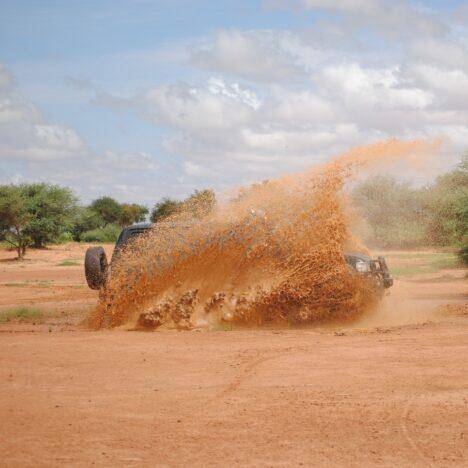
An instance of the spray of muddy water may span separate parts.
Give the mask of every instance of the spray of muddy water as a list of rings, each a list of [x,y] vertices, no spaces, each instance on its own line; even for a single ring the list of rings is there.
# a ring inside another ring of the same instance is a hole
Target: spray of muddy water
[[[180,213],[158,224],[147,233],[135,239],[112,264],[106,288],[102,290],[99,305],[90,318],[94,327],[112,327],[130,324],[153,328],[163,325],[189,328],[197,324],[216,324],[222,321],[253,325],[292,323],[298,324],[311,322],[354,319],[371,307],[375,299],[371,285],[352,272],[346,264],[343,254],[347,251],[366,251],[351,234],[343,189],[347,180],[367,165],[380,164],[396,158],[418,158],[435,150],[436,142],[387,140],[370,146],[355,148],[327,163],[300,174],[281,178],[244,189],[232,200],[221,205],[212,213],[205,217],[186,213]]]

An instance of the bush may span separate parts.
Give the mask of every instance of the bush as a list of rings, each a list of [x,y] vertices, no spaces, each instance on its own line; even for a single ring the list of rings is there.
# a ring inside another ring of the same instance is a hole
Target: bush
[[[172,199],[168,198],[164,198],[164,199],[156,204],[153,209],[151,213],[150,218],[151,222],[155,223],[169,217],[174,214],[175,214],[181,211],[182,202]]]
[[[201,218],[209,214],[214,210],[216,203],[215,193],[211,189],[206,189],[201,191],[197,190],[191,195],[189,197],[182,201],[166,198],[156,204],[153,209],[150,216],[151,222],[155,223],[178,213],[191,213],[194,218]]]
[[[69,242],[71,242],[74,240],[73,236],[71,232],[65,231],[60,234],[56,240],[57,245],[58,244],[61,244]]]
[[[83,234],[88,231],[96,230],[100,228],[104,227],[105,223],[98,213],[92,210],[88,207],[79,206],[75,213],[74,224],[72,230],[73,239],[76,241],[80,241]]]
[[[0,323],[3,323],[13,321],[25,321],[39,319],[43,318],[43,311],[39,309],[35,308],[24,307],[20,306],[4,311],[0,311]]]
[[[453,170],[437,178],[435,182],[425,193],[426,210],[430,213],[430,219],[428,227],[428,234],[431,244],[444,246],[448,245],[460,247],[466,247],[468,243],[468,156],[465,156],[457,167]]]
[[[115,242],[120,234],[121,229],[118,225],[110,224],[104,227],[92,230],[86,232],[81,235],[81,241],[86,242],[104,242],[102,243],[111,242]]]
[[[352,198],[358,210],[369,224],[370,232],[365,240],[374,246],[386,248],[410,248],[425,244],[426,234],[427,215],[424,210],[422,198],[419,192],[408,184],[388,176],[374,176],[357,185],[352,192]]]

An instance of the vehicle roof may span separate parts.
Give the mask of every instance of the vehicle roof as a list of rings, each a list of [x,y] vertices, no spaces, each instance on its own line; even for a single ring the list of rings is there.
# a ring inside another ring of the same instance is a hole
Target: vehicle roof
[[[149,229],[155,225],[155,223],[147,222],[139,222],[141,223],[136,223],[123,229],[122,233],[125,231],[130,231],[135,230],[139,231],[147,229]],[[354,257],[354,258],[366,261],[371,261],[372,259],[371,257],[363,253],[359,252],[345,252],[345,256],[348,257]]]
[[[153,223],[147,222],[139,222],[141,223],[136,223],[132,225],[125,228],[126,230],[130,230],[137,229],[137,230],[144,229],[148,229],[152,227],[153,225]]]

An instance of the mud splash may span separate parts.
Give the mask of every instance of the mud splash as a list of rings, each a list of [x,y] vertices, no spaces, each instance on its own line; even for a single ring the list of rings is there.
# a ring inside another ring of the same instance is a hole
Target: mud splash
[[[343,253],[352,250],[366,251],[351,234],[343,190],[347,180],[366,165],[375,165],[399,158],[417,158],[434,151],[439,142],[387,140],[373,145],[355,148],[331,161],[306,172],[255,185],[239,191],[234,199],[217,207],[214,213],[202,218],[180,213],[157,225],[146,234],[134,240],[113,263],[106,289],[102,292],[99,304],[91,318],[92,326],[99,328],[135,324],[147,328],[170,326],[185,328],[214,325],[223,322],[256,325],[293,323],[298,324],[325,321],[354,319],[371,307],[376,299],[371,286],[351,272],[344,260]]]

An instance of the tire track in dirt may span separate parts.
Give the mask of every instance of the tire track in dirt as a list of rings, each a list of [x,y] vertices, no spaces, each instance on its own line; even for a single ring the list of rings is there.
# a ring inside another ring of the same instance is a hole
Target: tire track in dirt
[[[308,350],[304,348],[295,348],[290,347],[271,355],[260,357],[258,356],[271,351],[268,350],[257,353],[257,357],[248,359],[236,376],[234,378],[215,398],[216,399],[224,398],[236,391],[245,381],[254,375],[257,367],[264,363],[280,358],[284,356],[306,351]]]
[[[414,405],[416,399],[422,395],[416,394],[409,398],[404,408],[403,413],[401,417],[401,426],[402,432],[405,438],[413,450],[413,452],[417,454],[421,461],[427,466],[433,467],[435,466],[430,459],[426,457],[418,445],[413,438],[408,428],[409,416],[411,409]]]

